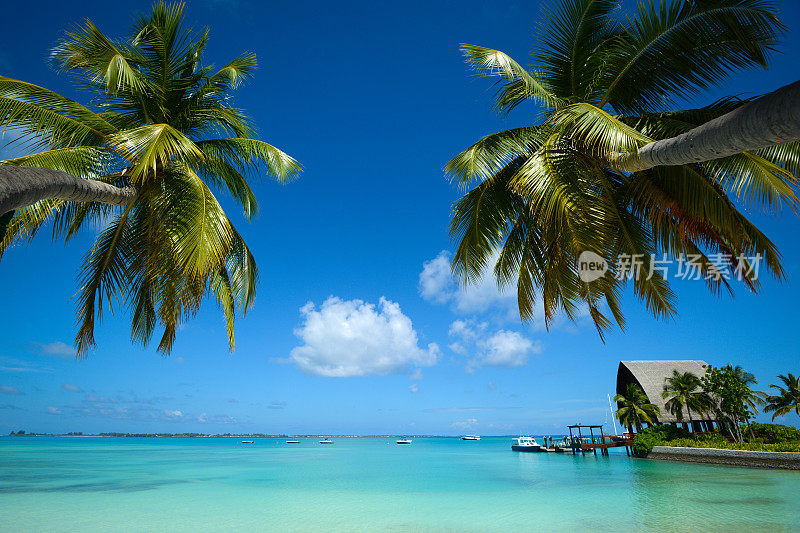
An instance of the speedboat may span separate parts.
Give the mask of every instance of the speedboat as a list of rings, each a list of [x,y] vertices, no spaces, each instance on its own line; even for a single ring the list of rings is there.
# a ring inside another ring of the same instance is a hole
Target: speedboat
[[[321,444],[333,444],[333,442],[331,439],[327,438],[324,438],[318,442]]]
[[[240,442],[248,444],[251,444],[255,442],[252,440],[244,440]]]
[[[538,452],[543,451],[542,446],[537,443],[533,437],[526,437],[522,436],[515,439],[516,444],[512,444],[512,450],[522,452]]]
[[[399,445],[404,444],[409,445],[413,442],[412,441],[411,439],[398,439],[395,443]]]
[[[301,441],[297,440],[286,440],[285,443],[290,444],[297,444]]]
[[[461,439],[465,441],[477,441],[481,440],[481,437],[476,435],[466,435],[461,437]]]

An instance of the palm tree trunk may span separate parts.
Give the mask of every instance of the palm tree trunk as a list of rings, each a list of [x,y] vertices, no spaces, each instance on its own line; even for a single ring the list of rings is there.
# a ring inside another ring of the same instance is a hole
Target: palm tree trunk
[[[115,205],[128,205],[136,198],[136,190],[132,187],[121,188],[97,181],[77,178],[64,172],[45,168],[9,166],[2,165],[0,169],[0,216],[19,208],[31,205],[42,200],[55,198],[80,202],[98,202]]]
[[[636,152],[620,154],[614,166],[619,170],[630,172],[639,171],[663,165],[680,165],[707,161],[797,140],[800,136],[800,80],[765,95],[726,114],[678,136],[647,144]]]

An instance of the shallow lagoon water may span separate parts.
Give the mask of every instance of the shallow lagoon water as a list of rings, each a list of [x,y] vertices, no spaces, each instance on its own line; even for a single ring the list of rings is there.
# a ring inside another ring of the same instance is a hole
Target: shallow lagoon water
[[[473,442],[452,438],[415,438],[411,446],[398,446],[389,438],[334,438],[334,445],[318,445],[317,439],[301,438],[301,444],[285,444],[283,439],[256,438],[254,444],[243,444],[236,438],[24,438],[0,438],[0,531],[212,531],[249,528],[260,531],[570,531],[580,528],[596,531],[798,531],[800,527],[800,472],[775,471],[633,459],[618,450],[610,456],[518,453],[510,451],[510,438],[487,438]]]

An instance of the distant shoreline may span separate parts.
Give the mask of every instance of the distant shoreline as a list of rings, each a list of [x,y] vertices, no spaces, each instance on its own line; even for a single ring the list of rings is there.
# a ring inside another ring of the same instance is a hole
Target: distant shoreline
[[[268,434],[175,434],[162,433],[142,434],[105,433],[95,434],[57,434],[35,433],[5,435],[4,438],[48,437],[79,438],[321,438],[325,437],[336,438],[395,438],[403,436],[414,438],[461,438],[463,435],[413,435],[405,434],[359,435],[306,434],[299,435],[277,434],[272,435]],[[512,438],[516,435],[486,435],[481,438]]]

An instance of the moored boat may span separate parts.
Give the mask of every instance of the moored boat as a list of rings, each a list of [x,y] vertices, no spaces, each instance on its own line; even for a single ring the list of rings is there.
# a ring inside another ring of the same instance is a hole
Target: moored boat
[[[321,444],[333,444],[333,442],[331,439],[327,438],[324,438],[318,442]]]
[[[297,440],[286,440],[285,443],[290,444],[297,444],[301,441]]]
[[[248,444],[251,444],[255,442],[252,440],[244,440],[240,442]]]
[[[481,440],[481,437],[476,435],[464,435],[466,436],[462,436],[461,439],[467,441],[477,441]]]
[[[537,443],[533,437],[526,437],[522,436],[515,439],[516,444],[512,444],[512,450],[522,452],[539,452],[543,451],[542,446]]]
[[[398,439],[396,442],[396,444],[400,444],[409,445],[413,442],[412,441],[411,439]]]

